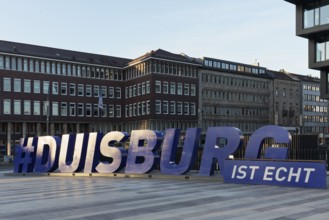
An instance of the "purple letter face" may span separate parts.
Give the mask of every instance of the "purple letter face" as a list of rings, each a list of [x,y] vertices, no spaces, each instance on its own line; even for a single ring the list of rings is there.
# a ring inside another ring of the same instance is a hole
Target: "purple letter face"
[[[178,175],[183,174],[189,171],[194,163],[200,138],[201,128],[188,128],[186,132],[182,154],[179,164],[175,162],[180,131],[179,129],[167,129],[165,135],[162,148],[161,157],[160,169],[163,174]]]
[[[38,142],[36,150],[35,173],[36,172],[51,172],[55,171],[58,167],[59,148],[60,144],[60,139],[57,137],[47,136],[43,136],[38,138]]]
[[[120,147],[116,147],[113,145],[117,142],[123,143],[129,138],[129,134],[125,132],[123,132],[114,131],[106,134],[103,138],[100,145],[100,153],[104,156],[110,159],[111,159],[111,163],[107,162],[102,162],[102,161],[97,165],[96,170],[100,173],[112,173],[117,172],[124,167],[126,160],[127,155],[127,151],[124,148]]]
[[[76,135],[72,134],[68,134],[62,135],[62,139],[61,144],[59,158],[59,163],[58,167],[60,172],[69,172],[69,173],[82,171],[81,170],[83,169],[85,154],[86,156],[86,147],[87,149],[86,143],[85,136],[89,136],[82,133]]]
[[[265,138],[273,138],[276,144],[277,143],[290,143],[291,139],[291,136],[289,132],[285,129],[281,127],[273,125],[269,125],[260,128],[253,133],[248,143],[246,148],[245,159],[258,159],[260,156],[261,148],[263,144]],[[287,159],[288,154],[287,153],[287,149],[285,148],[271,148],[266,151],[265,158],[280,159]]]
[[[156,152],[161,144],[160,134],[154,131],[148,130],[135,130],[131,132],[130,143],[128,153],[127,162],[126,166],[125,173],[146,173],[151,171],[155,164],[155,156],[158,156]]]
[[[37,144],[37,142],[38,138],[35,138],[32,137],[28,138],[21,138],[20,140],[20,144],[16,146],[15,150],[14,167],[14,173],[21,173],[34,172],[35,156],[35,151]]]
[[[205,176],[213,175],[215,166],[217,161],[220,168],[221,174],[223,174],[224,164],[224,160],[232,154],[238,149],[242,142],[243,137],[241,132],[238,128],[230,127],[210,127],[207,131],[205,143],[200,167],[199,174]],[[219,138],[226,139],[226,143],[225,146],[221,148],[217,145],[217,141]]]

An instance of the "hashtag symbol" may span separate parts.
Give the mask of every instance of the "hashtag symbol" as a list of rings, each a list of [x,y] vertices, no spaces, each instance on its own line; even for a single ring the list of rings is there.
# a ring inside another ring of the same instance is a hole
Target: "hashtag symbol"
[[[14,163],[14,173],[22,173],[33,172],[33,167],[29,165],[32,164],[32,155],[34,151],[34,146],[27,146],[19,145],[15,147],[17,148],[16,149]]]

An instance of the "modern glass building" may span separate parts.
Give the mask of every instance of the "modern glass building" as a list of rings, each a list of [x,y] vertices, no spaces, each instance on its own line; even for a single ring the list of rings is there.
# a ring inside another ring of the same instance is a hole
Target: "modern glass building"
[[[320,89],[321,93],[321,98],[329,99],[329,0],[284,0],[296,5],[296,35],[305,38],[309,40],[308,50],[309,56],[309,67],[321,71],[321,85]]]

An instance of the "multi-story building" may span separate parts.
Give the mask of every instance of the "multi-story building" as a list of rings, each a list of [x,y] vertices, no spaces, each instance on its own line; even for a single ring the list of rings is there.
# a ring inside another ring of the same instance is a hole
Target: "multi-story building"
[[[321,81],[321,85],[320,89],[321,93],[321,97],[325,99],[329,99],[329,1],[323,0],[284,0],[296,5],[296,35],[309,39],[308,41],[309,67],[313,69],[320,70]]]
[[[301,105],[300,92],[300,81],[291,77],[283,70],[281,71],[268,71],[273,77],[273,94],[274,115],[273,113],[274,119],[274,124],[288,128],[291,132],[298,132]]]
[[[320,96],[320,79],[314,77],[302,75],[292,74],[288,74],[293,78],[300,81],[301,94],[301,120],[300,122],[301,134],[318,134],[322,136],[327,133],[328,119],[328,104],[327,100],[321,99]]]
[[[265,125],[271,123],[273,112],[273,97],[271,91],[273,90],[271,81],[272,77],[267,72],[266,68],[262,67],[221,60],[212,58],[205,57],[203,60],[203,67],[200,71],[200,81],[201,99],[200,104],[201,108],[200,121],[202,121],[202,129],[205,130],[209,127],[216,126],[233,126],[241,129],[243,133],[248,134]]]

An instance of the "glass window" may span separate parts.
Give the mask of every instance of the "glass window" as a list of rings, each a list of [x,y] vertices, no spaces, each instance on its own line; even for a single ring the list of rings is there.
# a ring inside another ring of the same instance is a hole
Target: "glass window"
[[[94,87],[93,91],[93,95],[94,97],[98,97],[99,95],[99,86],[98,85],[94,85],[93,89]]]
[[[3,113],[6,114],[11,114],[11,100],[9,99],[4,99],[3,104]]]
[[[23,58],[19,57],[17,59],[17,69],[18,71],[22,71],[22,59]]]
[[[21,113],[21,100],[14,100],[14,114],[16,115],[20,115]]]
[[[170,101],[170,114],[174,114],[172,115],[176,114],[176,105],[175,101]]]
[[[182,102],[177,102],[177,107],[176,111],[178,115],[182,115],[183,111],[183,106]],[[172,112],[171,114],[173,114]]]
[[[21,79],[16,79],[15,77],[14,82],[14,92],[21,92]]]
[[[90,108],[92,108],[90,103],[87,103],[86,106],[86,110],[85,108],[86,112],[86,116],[88,117],[91,117],[92,115],[92,109]]]
[[[189,95],[189,84],[184,84],[184,95]]]
[[[40,70],[40,72],[45,73],[45,61],[42,60],[40,63],[41,63]]]
[[[150,81],[147,81],[146,84],[146,94],[149,94],[150,92]]]
[[[61,105],[61,116],[67,116],[67,103],[66,102],[62,102]]]
[[[325,60],[325,42],[320,42],[322,43],[317,42],[316,45],[316,62],[320,62]]]
[[[306,6],[304,8],[304,28],[309,28],[314,26],[314,8],[312,7],[310,8]]]
[[[322,6],[320,8],[320,23],[321,25],[326,24],[328,24],[329,22],[329,6],[327,1],[326,3],[323,4],[327,4]]]
[[[4,86],[3,84],[4,91],[6,91],[10,92],[11,90],[11,78],[3,78]]]
[[[155,81],[155,93],[161,93],[161,81],[157,81],[159,80]]]
[[[23,71],[28,71],[28,60],[29,59],[25,58],[23,60]]]
[[[164,81],[163,84],[163,92],[164,94],[168,94],[169,92],[169,85],[167,81]]]
[[[5,69],[10,69],[10,58],[11,57],[7,56],[5,58]]]
[[[116,116],[117,118],[121,118],[121,105],[116,105]]]
[[[78,103],[78,111],[77,109],[78,113],[78,116],[84,116],[84,104],[82,103]]]
[[[0,69],[4,69],[4,58],[1,54],[0,57]]]
[[[29,100],[24,100],[24,115],[31,115],[31,101]]]
[[[16,64],[17,66],[16,61],[16,57],[11,57],[11,68],[12,70],[16,70],[17,68],[17,67]]]
[[[117,99],[121,99],[121,87],[116,87],[116,97]]]
[[[175,82],[171,82],[170,85],[170,94],[176,94],[176,86]]]
[[[34,87],[33,90],[34,93],[39,94],[40,92],[40,81],[38,80],[34,80],[33,87]]]
[[[192,115],[196,115],[196,105],[193,101],[190,105],[190,114]]]
[[[110,117],[114,117],[114,105],[109,105],[108,108],[108,116]]]
[[[103,117],[107,117],[107,105],[103,104],[102,108],[100,110],[102,118]]]
[[[33,112],[34,110],[34,115],[40,115],[40,101],[34,101],[34,102],[33,110],[34,108]]]
[[[59,103],[57,102],[52,102],[52,115],[54,116],[58,116],[59,114]]]
[[[93,107],[93,116],[95,117],[99,117],[99,109],[98,104],[94,104]]]
[[[57,95],[58,95],[59,91],[58,86],[58,82],[52,82],[52,94]]]
[[[71,76],[71,64],[67,64],[67,75],[70,76]]]
[[[70,96],[75,96],[76,94],[76,84],[72,83],[70,83],[69,87],[70,85]]]
[[[61,95],[67,95],[67,83],[62,82],[61,85]]]
[[[34,72],[34,61],[35,60],[31,59],[29,61],[29,70],[30,72]]]
[[[191,84],[191,89],[190,87],[191,91],[191,96],[196,96],[196,85],[195,84]]]
[[[162,110],[163,114],[168,114],[169,110],[168,101],[162,101],[163,106]]]
[[[27,93],[31,93],[31,80],[27,79],[24,79],[24,92]]]
[[[184,102],[184,115],[189,115],[189,102]]]
[[[35,60],[35,72],[40,72],[39,61],[40,60]]]
[[[161,114],[161,100],[156,100],[155,105],[155,113],[157,114]]]
[[[49,90],[49,81],[43,81],[43,94],[48,94]]]
[[[86,95],[87,97],[91,97],[91,85],[86,85]]]
[[[107,96],[107,87],[106,86],[102,86],[101,89],[101,94],[103,98],[106,98]]]
[[[113,87],[109,87],[108,90],[109,99],[110,98],[114,98],[114,88]]]
[[[145,83],[144,81],[142,84],[142,94],[144,95],[146,90]]]
[[[78,84],[78,96],[83,96],[84,94],[84,85],[82,84]]]
[[[69,106],[70,116],[75,116],[76,114],[76,104],[74,103],[70,103]]]

